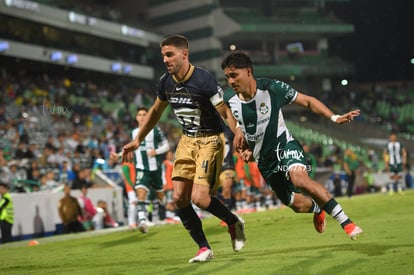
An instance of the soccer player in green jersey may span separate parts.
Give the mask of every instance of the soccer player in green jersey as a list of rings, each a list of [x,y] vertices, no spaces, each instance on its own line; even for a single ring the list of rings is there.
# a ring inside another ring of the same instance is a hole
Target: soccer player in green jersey
[[[244,134],[248,146],[238,149],[241,153],[244,160],[249,161],[255,159],[265,180],[272,188],[283,203],[299,213],[314,213],[314,225],[317,232],[324,232],[326,225],[325,212],[332,216],[342,227],[351,239],[356,240],[363,230],[351,221],[342,208],[325,187],[309,177],[307,169],[307,164],[303,149],[299,142],[291,135],[285,123],[281,109],[285,105],[292,103],[308,108],[315,113],[327,118],[338,124],[347,123],[351,121],[360,114],[360,110],[354,110],[342,115],[336,115],[330,109],[317,99],[299,92],[292,88],[287,84],[278,80],[266,79],[256,79],[253,74],[253,65],[249,56],[242,52],[237,51],[229,54],[222,62],[222,68],[229,85],[235,92],[226,101]]]
[[[160,210],[164,211],[165,205],[165,194],[163,189],[162,172],[162,162],[165,154],[170,148],[167,138],[159,126],[155,126],[146,136],[141,143],[138,149],[134,151],[135,155],[136,169],[136,182],[135,187],[137,195],[138,225],[138,229],[143,233],[147,233],[148,229],[147,212],[148,196],[151,190],[153,190],[158,200],[153,206]],[[136,120],[139,126],[132,131],[132,141],[136,138],[148,113],[148,109],[145,107],[139,107],[136,114]]]
[[[403,188],[401,180],[403,171],[406,167],[407,161],[407,151],[403,144],[399,141],[396,133],[391,133],[388,141],[385,148],[383,150],[383,157],[387,172],[390,172],[390,178],[392,181],[389,185],[389,191],[391,195],[394,190],[394,185],[396,185],[399,193],[403,192]]]

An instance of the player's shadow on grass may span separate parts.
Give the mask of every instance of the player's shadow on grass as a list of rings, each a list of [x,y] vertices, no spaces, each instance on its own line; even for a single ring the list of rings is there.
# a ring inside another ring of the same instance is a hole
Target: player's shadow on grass
[[[300,246],[283,249],[269,249],[258,251],[248,251],[248,249],[244,249],[242,253],[244,257],[235,260],[250,260],[248,261],[262,260],[270,255],[279,260],[281,264],[275,266],[275,274],[289,273],[293,271],[302,272],[319,263],[319,259],[330,259],[336,253],[342,253],[346,251],[350,251],[365,255],[365,257],[374,257],[390,254],[391,256],[395,250],[406,248],[411,250],[414,246],[414,244],[397,245],[392,245],[361,243],[354,242],[356,243],[342,245]],[[344,262],[341,264],[337,264],[333,267],[328,267],[323,272],[323,274],[336,274],[340,270],[346,273],[351,267],[354,268],[361,264],[361,259],[363,256],[358,259]],[[283,264],[285,257],[297,259],[294,264]],[[313,251],[312,254],[301,255],[302,251]]]
[[[231,258],[231,261],[235,264],[240,263],[240,261],[244,261],[249,259],[242,257],[237,257],[242,255],[240,254],[235,254],[229,255],[223,254],[213,259],[214,265],[210,265],[208,272],[210,274],[226,274],[226,270],[233,270],[233,264],[228,264],[228,259]],[[173,275],[175,274],[179,275],[186,274],[203,274],[203,273],[196,271],[204,265],[209,265],[209,262],[203,262],[201,263],[194,263],[183,266],[165,269],[163,274]],[[223,264],[217,265],[221,260],[222,258]]]
[[[328,249],[330,253],[335,252],[352,251],[367,255],[368,256],[379,256],[384,255],[389,253],[387,252],[397,249],[414,247],[414,244],[408,244],[402,245],[398,244],[394,245],[385,245],[381,244],[365,243],[355,242],[351,244],[331,245],[312,246],[314,245],[306,246],[302,246],[292,247],[284,249],[267,249],[259,251],[248,251],[248,249],[243,249],[243,254],[247,256],[250,259],[255,257],[259,258],[263,256],[267,256],[270,254],[275,255],[279,254],[283,255],[296,254],[299,252],[312,250],[313,251],[323,253]]]
[[[400,245],[401,244],[391,245],[376,244],[370,243],[354,243],[356,244],[352,244],[342,245],[332,250],[335,251],[342,251],[346,250],[351,251],[355,251],[359,252],[368,256],[380,256],[388,254],[396,249],[405,248],[410,248],[414,247],[414,244],[410,244]]]
[[[148,238],[156,238],[156,232],[149,232],[144,234],[140,232],[136,231],[138,232],[127,232],[132,234],[132,235],[110,241],[103,242],[99,245],[103,248],[105,248],[118,247],[124,245],[129,245],[132,243],[138,243],[142,241],[144,241]]]

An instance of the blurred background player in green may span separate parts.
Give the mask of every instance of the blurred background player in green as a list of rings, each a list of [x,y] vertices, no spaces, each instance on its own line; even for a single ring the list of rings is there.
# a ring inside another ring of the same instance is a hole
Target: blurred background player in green
[[[163,189],[162,170],[162,162],[165,154],[170,148],[167,138],[161,129],[156,125],[146,136],[144,140],[140,144],[138,149],[134,151],[136,174],[136,182],[135,187],[137,194],[138,228],[141,232],[146,233],[148,230],[148,210],[147,208],[149,204],[148,197],[152,189],[157,200],[152,204],[152,212],[157,212],[165,213],[165,194]],[[136,121],[139,126],[132,131],[132,140],[136,139],[137,136],[141,126],[145,120],[149,110],[145,107],[141,107],[137,109],[136,117]],[[161,215],[160,220],[166,219]]]
[[[389,185],[389,193],[393,194],[395,187],[400,193],[403,192],[402,173],[406,167],[407,163],[407,150],[403,145],[398,139],[397,134],[393,132],[390,134],[389,139],[386,146],[383,150],[383,156],[384,162],[386,166],[386,171],[390,173],[390,178],[391,182]]]

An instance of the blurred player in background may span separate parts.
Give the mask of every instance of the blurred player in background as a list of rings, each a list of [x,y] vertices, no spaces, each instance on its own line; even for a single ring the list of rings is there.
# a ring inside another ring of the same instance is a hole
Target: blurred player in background
[[[322,233],[326,228],[325,211],[339,223],[349,237],[354,240],[362,233],[362,229],[357,226],[351,221],[337,202],[323,185],[312,180],[308,174],[307,165],[301,145],[290,133],[285,123],[281,109],[285,105],[292,103],[309,108],[315,113],[330,119],[335,123],[342,123],[349,122],[359,115],[359,110],[350,111],[344,115],[336,115],[317,99],[298,92],[285,83],[276,80],[266,79],[256,79],[253,75],[253,65],[249,56],[242,52],[237,51],[229,54],[222,62],[222,69],[230,87],[234,90],[235,94],[226,100],[244,133],[249,147],[242,148],[241,155],[245,161],[257,160],[260,170],[267,183],[271,186],[281,201],[298,213],[314,213],[314,224],[316,231]]]
[[[136,172],[136,183],[135,187],[137,194],[138,227],[141,232],[146,233],[148,229],[147,209],[148,203],[148,197],[151,188],[155,192],[155,196],[158,200],[158,202],[153,203],[153,209],[157,208],[158,211],[153,212],[163,211],[165,207],[165,194],[163,189],[162,170],[162,162],[164,154],[171,148],[165,135],[158,126],[154,126],[148,133],[141,143],[137,150],[135,150]],[[136,139],[148,113],[148,109],[144,107],[141,107],[137,109],[136,120],[139,126],[132,131],[132,140]],[[162,219],[166,217],[161,217]]]
[[[396,187],[399,192],[403,192],[402,172],[406,168],[407,162],[407,153],[406,149],[400,141],[399,141],[396,133],[391,133],[388,141],[385,148],[383,150],[383,156],[384,162],[386,166],[386,171],[390,173],[391,182],[389,186],[389,191],[391,195]]]
[[[135,139],[123,147],[123,158],[130,158],[130,153],[138,149],[141,143],[160,118],[166,108],[170,103],[183,130],[177,149],[172,178],[174,187],[174,200],[181,220],[184,226],[199,247],[197,254],[189,262],[203,262],[213,258],[213,253],[203,231],[201,221],[192,207],[191,201],[200,208],[206,210],[227,223],[234,251],[240,251],[244,245],[244,223],[210,193],[218,188],[219,182],[218,178],[223,160],[224,141],[221,116],[227,123],[235,135],[234,143],[238,146],[242,146],[244,139],[240,129],[236,129],[236,122],[229,109],[223,102],[223,92],[210,72],[194,66],[189,61],[189,44],[187,39],[180,35],[172,35],[162,40],[160,44],[162,58],[168,72],[161,76],[157,90],[157,97]]]

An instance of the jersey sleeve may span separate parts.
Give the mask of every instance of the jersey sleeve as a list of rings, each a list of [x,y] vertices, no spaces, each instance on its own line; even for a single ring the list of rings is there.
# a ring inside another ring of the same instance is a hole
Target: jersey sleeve
[[[298,92],[289,85],[286,83],[278,80],[274,80],[270,86],[270,91],[274,93],[275,93],[278,98],[278,102],[280,102],[282,106],[285,105],[293,103],[296,99]]]
[[[168,100],[165,91],[166,90],[164,86],[165,81],[169,74],[165,73],[160,77],[158,84],[157,85],[157,95],[159,99],[163,101],[167,101]]]
[[[210,96],[210,101],[215,108],[219,108],[223,103],[224,105],[224,96],[223,98],[224,93],[222,89],[218,84],[217,86],[217,93],[211,97]]]
[[[215,79],[212,74],[205,70],[202,70],[203,73],[199,75],[205,78],[204,83],[205,90],[207,93],[209,97],[209,99],[212,105],[216,108],[220,106],[224,103],[223,99],[223,95],[224,93],[222,89]]]

